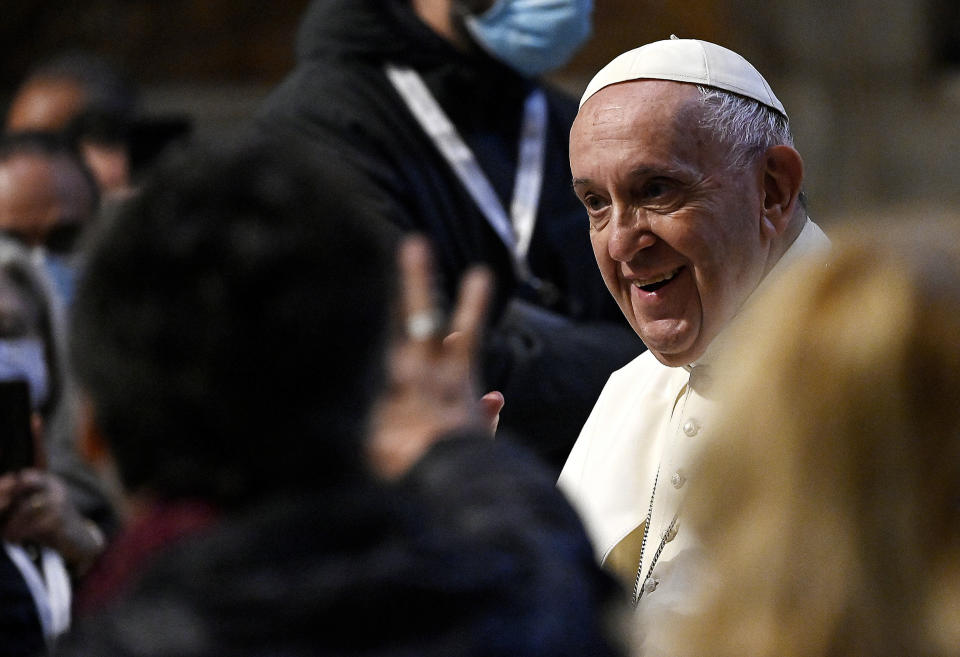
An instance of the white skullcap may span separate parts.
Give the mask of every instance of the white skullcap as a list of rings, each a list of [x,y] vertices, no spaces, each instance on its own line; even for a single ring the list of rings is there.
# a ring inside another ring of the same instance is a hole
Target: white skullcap
[[[672,35],[670,39],[650,43],[626,52],[618,56],[599,71],[589,83],[580,102],[581,107],[596,92],[609,85],[637,79],[660,79],[708,86],[732,92],[755,100],[775,110],[786,117],[785,109],[776,97],[767,82],[749,62],[737,53],[712,43],[694,39],[680,39]]]

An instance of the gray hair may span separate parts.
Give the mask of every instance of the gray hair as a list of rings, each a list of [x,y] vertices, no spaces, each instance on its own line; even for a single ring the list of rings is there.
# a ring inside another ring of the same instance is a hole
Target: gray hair
[[[712,131],[718,141],[728,145],[731,150],[731,167],[744,167],[751,159],[771,146],[782,144],[793,146],[794,142],[787,118],[774,110],[755,101],[724,90],[698,85],[701,103],[706,109],[700,125]]]
[[[786,116],[754,100],[721,89],[698,85],[701,103],[705,110],[700,122],[701,126],[710,130],[716,139],[728,148],[728,167],[741,168],[748,166],[752,160],[772,146],[779,145],[794,146],[794,139]],[[801,191],[799,200],[802,207],[806,207],[806,194]]]

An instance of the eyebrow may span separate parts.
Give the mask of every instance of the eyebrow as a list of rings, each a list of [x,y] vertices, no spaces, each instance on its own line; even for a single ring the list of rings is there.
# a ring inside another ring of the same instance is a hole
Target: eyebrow
[[[672,177],[688,177],[694,172],[688,168],[664,167],[641,166],[632,170],[629,175],[634,178],[641,177],[674,176]]]
[[[664,176],[688,177],[694,173],[692,170],[681,168],[669,168],[646,166],[641,166],[635,168],[629,172],[629,177],[634,178]],[[572,182],[572,187],[576,187],[579,185],[587,185],[592,184],[592,180],[588,178],[573,177]]]

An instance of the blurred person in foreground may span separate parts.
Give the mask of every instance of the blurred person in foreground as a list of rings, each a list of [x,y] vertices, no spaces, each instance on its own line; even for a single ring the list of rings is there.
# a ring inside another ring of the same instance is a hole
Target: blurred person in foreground
[[[504,440],[490,441],[490,414],[479,410],[470,376],[491,281],[485,272],[472,272],[465,280],[449,324],[457,336],[442,342],[427,248],[421,240],[405,243],[398,266],[393,241],[335,157],[312,161],[290,146],[248,141],[220,150],[195,149],[172,158],[95,238],[76,301],[71,355],[86,398],[84,441],[90,455],[118,475],[126,492],[128,526],[91,573],[79,604],[83,617],[63,655],[617,655],[605,625],[612,584],[594,564],[580,523],[534,458]]]
[[[8,238],[0,237],[0,465],[0,535],[3,541],[0,551],[0,633],[5,657],[40,655],[70,625],[72,584],[84,574],[105,545],[102,530],[78,511],[61,476],[47,470],[50,461],[59,462],[56,445],[47,445],[49,425],[59,406],[63,392],[62,361],[55,335],[55,319],[41,278],[36,272],[25,249]]]
[[[687,490],[698,485],[689,475],[690,457],[710,439],[716,393],[726,385],[726,373],[715,361],[740,340],[750,338],[753,330],[738,320],[753,294],[796,258],[828,248],[829,241],[808,217],[802,195],[803,163],[793,143],[785,110],[759,72],[737,53],[701,40],[670,38],[626,52],[604,67],[589,83],[570,136],[570,158],[574,189],[588,212],[591,242],[605,283],[648,351],[611,376],[563,469],[558,483],[582,514],[599,559],[630,588],[641,615],[649,606],[681,606],[693,581],[695,544],[685,529],[680,505]]]
[[[687,499],[683,518],[702,542],[704,565],[698,611],[658,618],[649,627],[645,654],[683,656],[821,657],[902,656],[946,657],[960,655],[960,343],[960,229],[900,221],[896,226],[877,224],[857,226],[838,238],[829,256],[802,263],[760,301],[750,317],[754,339],[748,349],[736,351],[737,373],[724,395],[724,413],[694,472],[698,483]]]
[[[593,0],[314,0],[304,18],[297,41],[298,66],[265,102],[257,121],[263,130],[293,133],[298,140],[334,151],[334,156],[358,168],[364,193],[376,201],[383,216],[403,231],[421,232],[432,241],[444,298],[453,300],[460,275],[474,264],[483,263],[494,271],[498,286],[482,359],[483,388],[502,391],[506,399],[501,426],[516,433],[558,472],[608,375],[644,350],[606,293],[583,235],[585,214],[569,188],[568,137],[577,102],[542,82],[539,76],[566,63],[590,35]]]

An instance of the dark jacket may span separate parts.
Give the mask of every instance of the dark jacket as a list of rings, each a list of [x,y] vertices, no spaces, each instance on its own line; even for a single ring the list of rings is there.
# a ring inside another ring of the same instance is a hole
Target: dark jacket
[[[622,593],[597,566],[577,517],[539,465],[516,449],[484,439],[461,437],[436,445],[405,479],[391,487],[358,480],[353,486],[275,497],[248,510],[228,514],[155,558],[145,574],[107,608],[78,622],[58,655],[168,657],[353,655],[366,657],[603,656],[621,654],[607,624],[623,603]]]
[[[549,109],[544,184],[528,259],[534,274],[560,291],[555,299],[546,299],[516,282],[507,250],[429,137],[423,132],[384,74],[386,62],[415,68],[474,153],[505,207],[509,208],[517,160],[523,102],[536,83],[522,77],[482,52],[462,53],[420,21],[405,0],[315,0],[302,23],[297,44],[298,66],[261,107],[257,124],[264,130],[295,135],[357,170],[365,189],[385,216],[402,229],[423,232],[432,238],[447,300],[454,297],[457,280],[470,264],[485,263],[494,269],[499,284],[494,323],[488,339],[484,371],[486,388],[503,390],[507,401],[500,425],[522,437],[558,471],[610,372],[640,353],[644,347],[626,323],[603,284],[590,247],[585,212],[571,190],[568,157],[568,135],[577,104],[566,96],[547,88]]]

